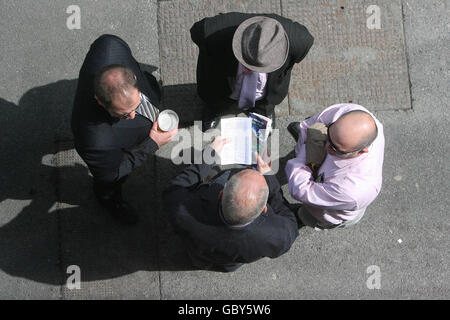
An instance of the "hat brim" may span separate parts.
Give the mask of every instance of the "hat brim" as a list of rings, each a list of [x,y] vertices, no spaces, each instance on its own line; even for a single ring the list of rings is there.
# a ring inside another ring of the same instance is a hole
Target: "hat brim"
[[[277,70],[283,66],[287,59],[289,52],[289,40],[287,35],[284,29],[279,22],[272,18],[267,17],[263,16],[256,16],[246,20],[239,25],[235,32],[233,37],[232,46],[233,52],[237,60],[248,69],[254,71],[261,73],[269,73]],[[266,19],[271,19],[276,21],[280,26],[283,30],[287,45],[284,49],[284,57],[280,63],[272,65],[260,67],[249,64],[245,61],[242,55],[242,36],[245,29],[249,26],[254,23],[262,21]]]

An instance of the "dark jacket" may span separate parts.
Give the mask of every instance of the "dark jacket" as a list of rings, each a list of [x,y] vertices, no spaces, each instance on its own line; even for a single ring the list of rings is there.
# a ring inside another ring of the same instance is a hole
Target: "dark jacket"
[[[266,214],[262,214],[246,227],[234,228],[226,224],[220,214],[219,194],[225,183],[230,177],[230,171],[224,171],[209,181],[204,182],[211,169],[211,165],[202,164],[188,166],[184,171],[172,180],[163,194],[163,201],[164,207],[176,232],[182,236],[190,251],[205,261],[217,266],[238,263],[249,263],[265,257],[275,258],[288,251],[298,235],[297,219],[287,206],[278,182],[274,175],[266,175],[265,178],[269,188],[268,210]]]
[[[194,24],[190,30],[192,40],[199,48],[199,52],[197,68],[197,85],[198,93],[203,100],[210,105],[216,103],[230,95],[232,91],[227,78],[236,76],[238,63],[232,49],[232,40],[236,29],[242,22],[249,18],[262,15],[275,19],[281,23],[288,36],[290,44],[288,57],[284,65],[276,71],[268,74],[267,88],[265,99],[268,104],[277,105],[282,102],[288,92],[292,67],[304,58],[313,44],[314,39],[305,26],[291,20],[275,14],[250,14],[233,12],[233,13],[220,14],[214,17],[206,18]]]
[[[120,120],[109,115],[94,99],[94,76],[102,67],[114,64],[118,64],[128,67],[133,71],[137,78],[139,90],[147,96],[153,105],[158,106],[160,93],[156,80],[151,85],[140,69],[139,65],[133,57],[129,46],[120,38],[110,35],[103,35],[92,44],[79,74],[78,85],[73,108],[71,124],[75,140],[75,147],[80,156],[86,163],[95,179],[100,182],[107,183],[113,183],[128,175],[135,168],[139,166],[158,149],[158,145],[148,136],[153,123],[145,117],[138,115],[132,120]]]

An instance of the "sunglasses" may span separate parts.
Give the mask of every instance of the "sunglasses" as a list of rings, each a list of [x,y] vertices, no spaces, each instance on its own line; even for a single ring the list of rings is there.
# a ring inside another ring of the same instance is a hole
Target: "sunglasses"
[[[330,146],[333,151],[340,155],[349,155],[354,154],[360,151],[360,150],[353,151],[347,152],[346,152],[339,150],[339,148],[335,146],[331,139],[329,129],[334,123],[333,121],[333,123],[327,126],[327,139]]]

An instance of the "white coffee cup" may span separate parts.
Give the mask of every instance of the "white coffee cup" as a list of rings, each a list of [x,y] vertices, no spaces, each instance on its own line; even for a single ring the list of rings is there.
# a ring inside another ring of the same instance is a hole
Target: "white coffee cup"
[[[158,128],[162,131],[166,131],[164,132],[170,131],[174,129],[178,126],[179,120],[179,118],[176,112],[172,110],[167,109],[159,113],[158,120]]]

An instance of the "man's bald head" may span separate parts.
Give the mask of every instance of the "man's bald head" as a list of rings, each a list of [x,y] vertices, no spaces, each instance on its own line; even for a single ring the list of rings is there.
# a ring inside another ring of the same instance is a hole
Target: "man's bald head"
[[[135,76],[131,69],[120,65],[110,65],[101,69],[95,76],[94,83],[95,94],[99,101],[107,108],[111,108],[115,102],[119,105],[124,105],[131,104],[135,101],[131,101],[136,93],[137,87],[137,81]]]
[[[329,131],[330,139],[335,146],[339,148],[340,151],[349,152],[360,151],[370,146],[376,138],[378,133],[377,127],[374,118],[368,113],[361,110],[353,110],[343,115],[329,127]]]
[[[269,193],[268,187],[264,177],[262,174],[255,170],[246,169],[240,172],[231,177],[223,191],[222,200],[222,205],[223,215],[226,221],[232,225],[243,225],[253,220],[261,214],[266,206]]]

